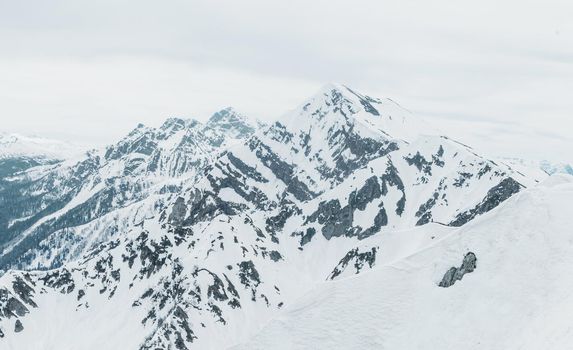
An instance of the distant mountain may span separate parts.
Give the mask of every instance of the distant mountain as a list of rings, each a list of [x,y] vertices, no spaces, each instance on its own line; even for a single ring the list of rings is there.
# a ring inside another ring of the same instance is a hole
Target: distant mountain
[[[71,143],[45,138],[30,136],[26,136],[13,133],[6,133],[0,132],[0,158],[24,156],[34,158],[43,158],[57,160],[63,160],[82,153],[81,146]]]
[[[573,175],[573,167],[569,164],[562,162],[553,162],[546,160],[533,160],[518,158],[504,158],[500,160],[506,163],[517,170],[528,173],[528,175],[541,179],[554,174],[564,174]]]
[[[573,167],[569,164],[561,162],[557,163],[550,162],[545,160],[546,161],[541,161],[540,164],[541,169],[551,175],[556,174],[564,174],[573,175]]]
[[[80,256],[95,244],[105,241],[127,227],[144,219],[165,202],[171,193],[178,192],[184,181],[191,181],[210,163],[220,147],[239,138],[245,138],[255,131],[244,117],[229,108],[217,113],[205,124],[192,120],[169,118],[159,129],[139,125],[124,138],[115,144],[100,150],[90,151],[82,158],[36,167],[0,181],[0,246],[2,254],[0,258],[0,268],[14,267],[23,268],[31,267],[40,268],[56,267],[71,258]]]
[[[0,132],[0,178],[12,175],[38,165],[53,164],[63,160],[79,155],[84,151],[82,147],[74,144],[45,138],[25,136],[12,133],[4,133]]]
[[[228,107],[212,115],[202,131],[212,139],[211,144],[216,147],[223,147],[228,146],[226,143],[236,140],[243,140],[252,135],[260,125],[257,121],[251,120],[243,115],[238,113],[233,108]]]
[[[8,231],[2,262],[4,267],[58,267],[47,271],[8,271],[0,279],[0,336],[10,349],[35,349],[39,346],[76,349],[224,349],[243,343],[246,348],[384,348],[383,338],[355,340],[354,334],[382,334],[393,326],[404,338],[428,331],[418,323],[408,329],[404,315],[416,319],[427,309],[445,315],[457,315],[447,304],[448,295],[459,309],[471,302],[453,289],[474,276],[463,276],[475,270],[481,281],[495,280],[499,289],[505,288],[494,267],[504,259],[480,260],[496,248],[514,255],[512,242],[522,233],[510,230],[522,216],[508,216],[495,226],[484,226],[488,232],[483,240],[473,234],[474,228],[501,211],[518,211],[528,204],[508,208],[534,194],[538,180],[503,163],[482,157],[479,152],[446,136],[426,134],[434,128],[390,100],[373,98],[341,85],[329,85],[267,127],[257,128],[231,110],[220,111],[206,124],[170,118],[159,130],[139,126],[123,140],[74,164],[60,165],[40,175],[30,172],[11,181],[19,185],[3,189],[4,198],[27,198],[17,205],[4,204],[10,216],[4,222]],[[445,328],[433,327],[449,345],[464,337]],[[338,320],[345,328],[324,331],[320,325]],[[385,319],[389,324],[372,323],[381,329],[368,329],[367,319]],[[408,348],[407,343],[394,342],[389,348]],[[504,273],[521,274],[516,264]],[[384,271],[368,283],[374,269]],[[336,342],[336,333],[350,342]],[[541,226],[544,218],[531,216]],[[530,235],[537,225],[522,232]],[[447,323],[455,327],[460,317]],[[341,296],[338,291],[357,294]],[[432,306],[433,296],[440,302]]]

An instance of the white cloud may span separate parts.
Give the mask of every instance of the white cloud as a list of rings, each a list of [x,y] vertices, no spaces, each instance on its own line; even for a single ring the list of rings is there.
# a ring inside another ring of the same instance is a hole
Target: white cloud
[[[299,103],[316,89],[317,85],[293,79],[259,76],[222,67],[217,68],[180,62],[128,57],[116,57],[111,59],[98,59],[86,61],[0,61],[0,75],[8,84],[0,84],[0,107],[3,128],[13,131],[41,134],[81,141],[100,143],[112,142],[125,134],[137,124],[159,125],[165,118],[172,116],[188,117],[204,120],[216,111],[227,106],[233,106],[244,113],[268,120]]]
[[[66,1],[62,0],[26,2],[0,0],[0,113],[2,128],[109,142],[120,136],[138,122],[158,124],[169,115],[206,116],[217,109],[230,105],[261,118],[272,118],[293,107],[327,81],[342,82],[372,95],[392,97],[406,107],[448,128],[477,147],[488,151],[546,158],[573,158],[572,121],[573,100],[569,97],[573,87],[573,2],[557,0],[541,1],[483,0],[478,2],[441,0],[427,1],[322,1],[182,1]]]

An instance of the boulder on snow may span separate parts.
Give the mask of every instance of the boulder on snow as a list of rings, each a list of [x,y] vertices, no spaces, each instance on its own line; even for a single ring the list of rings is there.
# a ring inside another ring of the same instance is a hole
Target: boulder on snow
[[[441,282],[438,285],[445,288],[452,286],[456,281],[461,280],[466,273],[470,273],[474,271],[476,267],[477,258],[473,252],[468,252],[464,257],[462,264],[459,268],[453,267],[448,270],[443,277]]]

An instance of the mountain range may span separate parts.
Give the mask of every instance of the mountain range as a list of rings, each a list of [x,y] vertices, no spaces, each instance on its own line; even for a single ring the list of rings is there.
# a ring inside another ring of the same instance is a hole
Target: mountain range
[[[78,145],[70,143],[46,138],[20,135],[20,134],[0,132],[0,177],[6,177],[39,165],[53,164],[63,160],[71,158],[82,153],[82,147]]]
[[[229,107],[213,115],[207,122],[170,118],[159,129],[139,125],[120,141],[105,148],[86,152],[83,156],[33,165],[0,176],[0,268],[5,272],[0,278],[0,341],[9,349],[298,349],[357,348],[376,349],[533,348],[536,343],[518,335],[522,329],[534,329],[567,305],[566,290],[573,279],[557,282],[566,271],[571,238],[567,231],[568,203],[573,197],[573,179],[567,175],[551,175],[506,161],[489,159],[451,136],[436,134],[436,129],[391,100],[370,97],[343,85],[330,84],[269,125],[254,122]],[[557,349],[569,339],[566,321],[542,329],[544,336],[561,335],[550,345]]]
[[[83,157],[74,157],[61,162],[52,161],[0,179],[0,229],[3,233],[0,237],[0,270],[11,267],[24,268],[53,268],[72,258],[80,257],[85,251],[106,240],[127,227],[144,219],[148,212],[162,205],[171,193],[179,191],[185,181],[192,181],[212,160],[217,149],[226,147],[228,143],[248,137],[254,132],[254,127],[241,115],[229,108],[214,114],[205,125],[193,120],[170,118],[159,128],[151,128],[140,124],[120,141],[105,148],[88,151]]]

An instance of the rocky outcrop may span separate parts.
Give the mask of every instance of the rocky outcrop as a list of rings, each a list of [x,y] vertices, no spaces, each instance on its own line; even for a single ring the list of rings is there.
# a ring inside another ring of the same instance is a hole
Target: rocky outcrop
[[[366,206],[374,200],[382,196],[382,191],[377,177],[373,176],[366,180],[365,184],[359,189],[352,192],[349,197],[347,206],[341,207],[339,200],[332,200],[328,202],[321,202],[318,209],[311,215],[307,218],[307,223],[317,222],[322,225],[321,232],[326,239],[330,239],[334,237],[346,236],[350,237],[355,236],[362,239],[378,232],[382,226],[386,226],[388,219],[384,207],[380,207],[379,211],[374,220],[374,225],[366,229],[353,225],[355,210],[365,210]]]
[[[476,269],[477,265],[477,258],[473,252],[468,252],[464,257],[462,263],[460,267],[453,267],[448,270],[444,275],[439,285],[441,287],[447,288],[453,285],[464,277],[464,275],[472,272]]]
[[[357,274],[361,272],[366,265],[371,269],[374,265],[376,260],[376,256],[378,249],[377,247],[374,247],[369,250],[361,252],[356,248],[350,251],[342,258],[338,264],[331,273],[327,279],[333,280],[340,276],[347,268],[354,261],[353,268],[354,266],[354,273]]]
[[[502,202],[506,200],[513,195],[519,192],[524,187],[511,177],[508,177],[503,179],[500,183],[489,190],[485,198],[477,205],[473,208],[457,215],[456,219],[449,224],[451,226],[459,227],[478,216],[491,210],[498,206]]]

